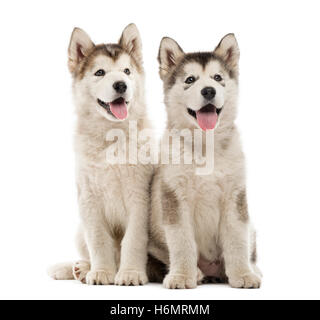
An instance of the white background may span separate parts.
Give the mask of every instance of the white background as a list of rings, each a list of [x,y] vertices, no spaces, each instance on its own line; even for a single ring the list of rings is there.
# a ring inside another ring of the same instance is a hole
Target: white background
[[[0,271],[1,277],[0,298],[115,299],[242,299],[319,298],[320,271],[319,245],[320,235],[320,195],[319,191],[320,173],[319,141],[320,137],[320,94],[319,85],[320,57],[319,14],[318,1],[165,1],[30,1],[1,1],[0,14],[1,33],[0,68],[0,196]],[[241,52],[240,97],[238,122],[247,158],[249,203],[252,218],[258,231],[259,264],[264,274],[262,289],[256,290],[241,290],[222,285],[205,285],[193,290],[168,291],[160,285],[151,284],[140,287],[89,286],[72,281],[53,281],[45,274],[49,264],[78,258],[73,240],[78,221],[74,171],[73,134],[75,116],[71,98],[71,78],[67,69],[67,47],[73,27],[78,26],[86,30],[95,42],[116,42],[125,26],[134,21],[141,32],[145,64],[148,111],[159,134],[163,128],[166,118],[156,58],[160,41],[163,36],[170,36],[177,40],[185,51],[213,50],[221,37],[230,32],[236,33]]]

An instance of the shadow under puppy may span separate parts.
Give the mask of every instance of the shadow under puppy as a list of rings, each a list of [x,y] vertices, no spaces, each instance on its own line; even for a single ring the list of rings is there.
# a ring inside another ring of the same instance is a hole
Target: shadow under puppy
[[[194,129],[202,129],[202,150],[206,149],[206,131],[214,129],[214,170],[208,175],[197,175],[195,158],[203,156],[193,143],[178,145],[177,154],[194,153],[192,164],[162,164],[157,168],[152,187],[152,210],[150,224],[150,233],[149,254],[168,266],[169,272],[165,277],[163,283],[166,288],[194,288],[204,275],[228,282],[232,287],[243,288],[259,288],[261,274],[256,264],[255,234],[251,226],[247,208],[244,157],[235,123],[238,91],[238,72],[239,50],[237,42],[233,34],[227,34],[213,52],[184,53],[180,46],[171,38],[163,38],[159,50],[160,76],[164,84],[165,102],[168,116],[167,129],[174,129],[172,136],[180,134],[179,130],[190,129],[194,138]],[[177,146],[169,142],[173,149]]]
[[[77,279],[88,284],[103,284],[134,285],[145,284],[148,280],[146,273],[148,233],[147,228],[150,186],[153,169],[151,165],[135,164],[128,163],[128,151],[124,164],[109,164],[106,159],[106,150],[114,141],[107,141],[106,136],[111,129],[121,130],[125,138],[119,142],[121,148],[127,151],[130,142],[129,129],[129,121],[136,120],[138,133],[149,125],[146,115],[144,93],[144,72],[142,64],[141,40],[138,30],[134,24],[130,24],[124,30],[118,43],[95,45],[86,33],[79,28],[75,28],[70,39],[68,67],[73,77],[73,94],[76,107],[77,121],[75,137],[75,145],[77,168],[77,183],[81,225],[77,238],[77,245],[82,260],[75,263],[58,264],[49,269],[49,274],[56,279]],[[137,153],[143,147],[138,142]]]

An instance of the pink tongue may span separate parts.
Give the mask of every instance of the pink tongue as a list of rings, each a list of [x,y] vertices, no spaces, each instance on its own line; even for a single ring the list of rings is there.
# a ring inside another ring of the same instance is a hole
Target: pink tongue
[[[196,114],[198,123],[202,130],[208,130],[213,129],[215,128],[218,117],[217,113],[215,112],[205,112],[197,111]]]
[[[110,107],[110,109],[113,115],[117,118],[121,120],[125,119],[127,116],[127,108],[126,104],[124,100],[118,101],[120,100],[117,100],[109,103]]]

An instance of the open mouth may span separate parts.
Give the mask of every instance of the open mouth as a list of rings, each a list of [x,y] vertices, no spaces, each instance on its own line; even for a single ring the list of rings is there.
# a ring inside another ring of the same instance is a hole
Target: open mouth
[[[103,108],[111,115],[115,118],[121,120],[123,120],[127,118],[128,110],[127,111],[127,106],[128,102],[124,100],[124,98],[123,97],[119,97],[111,102],[105,102],[99,99],[97,99],[98,104]]]
[[[205,131],[206,130],[210,130],[215,128],[218,120],[218,117],[222,109],[223,108],[217,108],[212,104],[208,104],[204,106],[200,109],[201,110],[195,111],[189,108],[187,108],[188,113],[197,120],[198,123],[201,129]]]

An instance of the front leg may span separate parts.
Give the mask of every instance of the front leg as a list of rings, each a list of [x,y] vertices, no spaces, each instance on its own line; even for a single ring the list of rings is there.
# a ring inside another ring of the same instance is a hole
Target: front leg
[[[147,256],[148,232],[148,198],[147,196],[139,201],[139,197],[135,196],[135,200],[130,207],[131,209],[129,213],[129,219],[124,237],[121,244],[121,252],[120,267],[115,279],[115,284],[120,285],[141,285],[146,284],[148,280],[146,272]]]
[[[181,201],[174,190],[164,183],[162,185],[162,210],[164,227],[166,239],[169,251],[170,268],[168,274],[165,278],[163,283],[166,288],[171,289],[175,289],[196,288],[199,275],[198,276],[197,261],[197,250],[191,220],[190,210],[186,201]]]
[[[245,189],[241,189],[234,192],[226,201],[227,205],[221,219],[220,230],[221,243],[223,251],[226,273],[230,286],[237,288],[260,288],[261,280],[258,274],[254,273],[251,267],[250,262],[251,257],[250,232],[249,218],[248,216]]]
[[[106,285],[114,283],[114,279],[116,272],[115,249],[114,244],[107,226],[104,215],[104,207],[101,202],[101,199],[97,199],[93,194],[82,195],[82,197],[79,201],[80,209],[80,213],[83,223],[85,238],[88,248],[91,267],[86,276],[86,283],[92,285],[97,285],[101,284]]]

